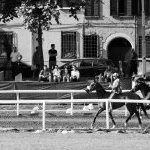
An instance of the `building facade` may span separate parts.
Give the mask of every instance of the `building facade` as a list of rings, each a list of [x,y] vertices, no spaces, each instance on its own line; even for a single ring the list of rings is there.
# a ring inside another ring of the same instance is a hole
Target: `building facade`
[[[142,73],[142,38],[142,32],[141,9],[141,1],[139,0],[109,0],[95,1],[91,1],[89,0],[90,5],[86,8],[85,13],[85,36],[90,35],[97,35],[99,41],[97,46],[99,51],[98,53],[100,53],[102,57],[110,59],[115,63],[115,65],[119,66],[119,61],[122,61],[124,71],[129,67],[125,64],[131,59],[131,49],[134,49],[138,56],[139,65],[138,69],[139,73]],[[146,45],[147,69],[148,73],[150,71],[149,67],[150,49],[150,38],[149,34],[150,20],[150,2],[149,0],[145,0],[145,27]]]
[[[60,65],[65,62],[80,58],[101,58],[99,57],[107,58],[112,60],[116,66],[119,66],[119,61],[123,61],[123,64],[131,59],[131,49],[134,49],[138,56],[139,65],[138,69],[140,74],[142,66],[141,64],[142,58],[142,46],[141,13],[141,0],[87,0],[88,4],[85,6],[85,10],[81,10],[78,14],[78,21],[70,17],[69,9],[64,2],[64,7],[60,9],[60,25],[56,24],[54,20],[49,31],[43,31],[43,45],[44,63],[48,65],[48,58],[49,60],[48,52],[51,44],[55,44],[58,53],[57,60],[57,64]],[[10,45],[11,48],[14,45],[18,47],[18,49],[23,56],[23,61],[31,65],[32,63],[32,56],[34,52],[37,45],[37,36],[25,29],[22,23],[24,19],[19,19],[6,24],[0,23],[0,55],[7,49],[5,45]],[[146,43],[147,71],[150,71],[149,63],[150,53],[150,0],[145,0],[145,12],[146,16],[145,18],[146,22],[145,29]],[[127,65],[123,65],[123,69],[126,70]]]

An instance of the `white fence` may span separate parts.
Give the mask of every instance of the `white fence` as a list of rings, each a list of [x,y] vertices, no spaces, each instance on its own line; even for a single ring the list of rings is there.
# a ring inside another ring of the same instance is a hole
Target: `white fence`
[[[82,90],[1,90],[0,93],[6,93],[4,94],[11,93],[16,93],[17,99],[15,100],[0,100],[0,104],[17,104],[17,115],[19,115],[19,104],[42,104],[43,108],[42,113],[42,130],[45,130],[45,126],[46,120],[45,113],[46,109],[45,108],[46,104],[55,104],[66,103],[70,103],[71,105],[71,116],[73,113],[73,104],[78,103],[94,103],[105,102],[106,104],[106,128],[109,129],[109,120],[108,103],[111,102],[118,102],[123,103],[121,102],[132,103],[150,103],[150,101],[148,100],[138,100],[116,99],[73,99],[73,94],[76,93],[82,93],[86,91]],[[19,94],[22,93],[70,93],[71,95],[71,99],[54,99],[46,100],[48,99],[38,100],[24,100],[20,99]]]

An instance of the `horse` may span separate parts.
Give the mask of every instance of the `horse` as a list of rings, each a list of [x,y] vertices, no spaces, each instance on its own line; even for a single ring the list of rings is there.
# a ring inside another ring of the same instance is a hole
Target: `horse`
[[[150,85],[149,85],[146,83],[145,82],[143,78],[137,78],[139,79],[135,80],[135,83],[131,90],[131,92],[135,92],[140,91],[141,92],[144,99],[146,100],[150,100]],[[146,109],[150,107],[150,105],[149,103],[146,107]]]
[[[132,117],[135,114],[137,117],[139,124],[139,128],[142,128],[142,123],[140,118],[139,113],[137,110],[139,105],[143,111],[146,117],[149,118],[144,106],[141,102],[140,104],[134,103],[117,102],[113,102],[112,105],[112,110],[115,109],[117,109],[125,105],[126,105],[128,112],[129,110],[129,115],[124,124],[125,128],[127,127],[128,122]],[[94,81],[88,86],[87,86],[85,90],[88,94],[94,90],[96,90],[96,93],[98,97],[98,99],[107,98],[110,96],[111,92],[107,92],[99,82]],[[132,92],[122,92],[124,93],[116,94],[114,97],[114,99],[133,99],[140,100],[140,96]],[[105,102],[101,102],[99,105],[99,109],[95,116],[91,125],[91,129],[95,127],[94,126],[96,119],[100,113],[104,111],[106,109],[106,105]],[[115,122],[113,117],[112,112],[113,111],[109,110],[109,117],[111,118],[113,125],[112,129],[116,127],[116,122]]]

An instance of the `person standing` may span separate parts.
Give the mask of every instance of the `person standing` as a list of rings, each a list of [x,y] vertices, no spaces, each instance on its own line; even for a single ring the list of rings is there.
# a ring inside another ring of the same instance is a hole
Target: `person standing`
[[[38,51],[38,47],[36,47],[36,49],[33,55],[32,62],[33,60],[32,64],[33,63],[32,67],[33,73],[33,79],[38,73],[39,75],[40,69],[40,62],[39,64],[40,60],[40,56]]]
[[[55,48],[55,44],[51,44],[51,48],[48,52],[49,56],[49,69],[52,70],[53,70],[56,65],[56,61],[57,51]]]
[[[129,76],[131,77],[133,74],[137,75],[138,70],[137,72],[138,66],[138,60],[137,62],[138,56],[134,50],[133,48],[131,51],[131,57],[132,55],[130,65],[131,65],[130,68]]]
[[[12,75],[13,79],[15,79],[15,77],[19,72],[19,65],[18,64],[22,58],[22,55],[18,52],[17,47],[14,47],[13,50],[10,55],[11,61]]]

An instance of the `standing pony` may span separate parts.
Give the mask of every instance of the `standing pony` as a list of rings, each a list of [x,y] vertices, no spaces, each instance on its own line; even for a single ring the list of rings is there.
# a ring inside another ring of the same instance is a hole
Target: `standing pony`
[[[112,92],[109,92],[105,91],[105,90],[100,83],[95,80],[96,81],[92,82],[88,87],[87,85],[86,92],[89,93],[94,90],[96,90],[97,95],[99,99],[102,99],[109,98],[109,97],[111,93]],[[139,113],[137,110],[137,105],[138,107],[137,103],[126,103],[127,110],[129,111],[129,115],[124,124],[125,127],[127,127],[127,124],[128,122],[134,114],[137,116],[139,123],[139,128],[142,128],[142,123],[140,118]],[[136,94],[132,92],[123,92],[123,93],[115,95],[113,99],[133,99],[140,100],[140,97]],[[93,123],[92,121],[91,128],[95,127],[94,126],[94,124],[98,115],[106,109],[106,105],[105,102],[101,102],[99,106],[100,107],[94,118]],[[117,109],[125,105],[125,102],[113,102],[112,105],[112,109]],[[109,110],[109,115],[111,119],[113,124],[113,129],[116,125],[116,124],[112,115],[112,111]],[[147,113],[143,104],[141,103],[139,104],[146,116],[148,117]]]

